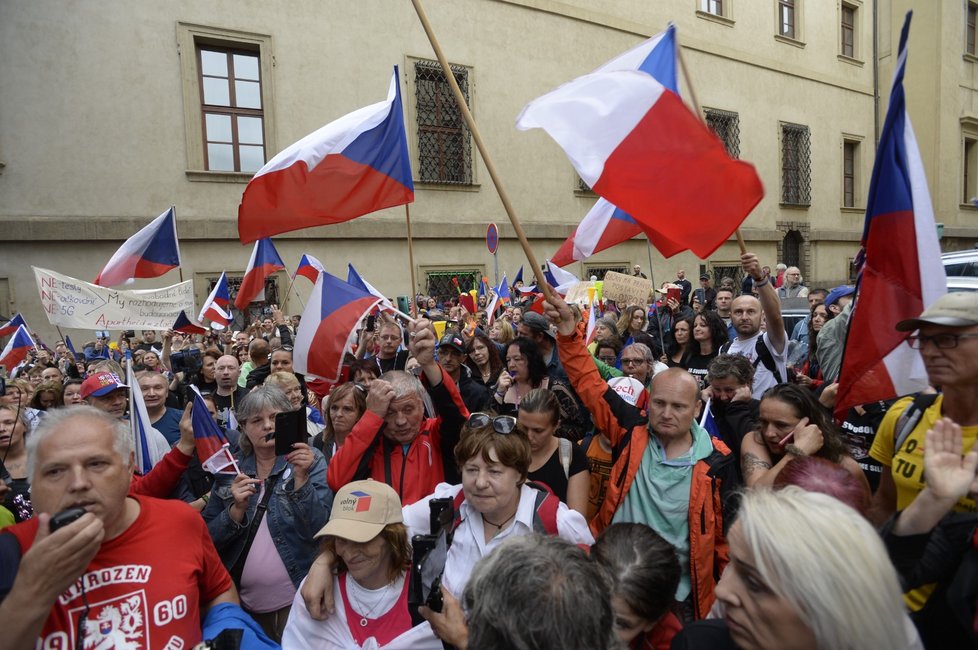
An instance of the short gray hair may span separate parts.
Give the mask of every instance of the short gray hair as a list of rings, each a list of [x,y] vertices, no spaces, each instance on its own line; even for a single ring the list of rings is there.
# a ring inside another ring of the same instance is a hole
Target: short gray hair
[[[292,406],[284,391],[277,386],[266,384],[255,388],[244,397],[235,409],[237,418],[242,427],[250,419],[265,410],[272,409],[280,412],[293,411]],[[255,452],[247,435],[242,435],[239,439],[239,447],[244,455],[250,455]]]
[[[133,437],[128,423],[120,420],[108,413],[88,405],[79,405],[70,408],[64,407],[48,410],[34,431],[27,437],[28,473],[33,483],[37,459],[37,450],[42,441],[71,421],[82,419],[94,420],[106,426],[113,434],[113,449],[122,459],[125,464],[129,464],[134,450]]]
[[[397,399],[413,393],[423,400],[426,393],[423,385],[416,376],[408,372],[401,370],[392,370],[384,373],[379,377],[380,380],[388,382],[393,388],[395,393],[393,399]]]
[[[511,537],[476,565],[464,591],[463,600],[469,613],[469,649],[505,648],[516,650],[541,650],[575,648],[602,650],[617,647],[613,630],[610,581],[606,573],[577,546],[559,537],[533,534]]]
[[[649,346],[643,343],[631,343],[623,348],[622,353],[630,349],[634,349],[642,355],[647,363],[653,364],[655,360],[654,356]]]

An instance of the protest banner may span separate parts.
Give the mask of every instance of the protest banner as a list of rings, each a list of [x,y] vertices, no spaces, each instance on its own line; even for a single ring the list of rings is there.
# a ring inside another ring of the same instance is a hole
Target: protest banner
[[[570,288],[565,297],[565,301],[569,304],[573,303],[584,306],[589,305],[596,289],[596,282],[592,281],[581,281]]]
[[[648,305],[653,286],[652,281],[640,277],[632,276],[612,271],[605,273],[603,281],[603,298],[615,301],[620,304],[629,304]]]
[[[102,287],[45,269],[33,267],[42,305],[51,325],[85,329],[114,330],[143,329],[168,330],[182,310],[195,314],[192,280],[159,289],[137,290],[118,290]]]

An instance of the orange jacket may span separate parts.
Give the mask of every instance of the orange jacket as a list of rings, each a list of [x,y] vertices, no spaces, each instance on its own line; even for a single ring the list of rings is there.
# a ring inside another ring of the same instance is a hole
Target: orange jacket
[[[639,470],[649,439],[647,416],[622,400],[601,377],[579,334],[568,336],[558,335],[557,344],[562,364],[575,390],[590,413],[597,429],[609,437],[613,449],[611,473],[604,501],[590,523],[593,534],[597,535],[610,524],[617,509],[621,505]],[[713,438],[714,453],[695,464],[691,481],[689,514],[691,593],[696,618],[704,618],[714,601],[714,589],[728,560],[728,547],[725,535],[736,507],[736,491],[740,484],[737,474],[736,459],[722,441]]]

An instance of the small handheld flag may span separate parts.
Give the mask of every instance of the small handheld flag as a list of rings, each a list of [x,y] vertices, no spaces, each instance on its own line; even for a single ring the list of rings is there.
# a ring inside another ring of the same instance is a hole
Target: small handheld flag
[[[205,318],[211,321],[211,326],[216,329],[222,329],[231,323],[231,319],[229,307],[230,303],[229,291],[226,273],[222,273],[207,299],[206,299],[198,316],[198,321],[203,321]]]
[[[18,312],[13,318],[4,325],[0,327],[0,337],[6,337],[16,332],[19,327],[23,326],[28,329],[26,322],[21,313]]]
[[[149,278],[158,277],[181,264],[175,220],[175,209],[171,207],[123,243],[96,278],[94,284],[107,287],[130,283],[136,278]]]
[[[20,325],[17,329],[13,336],[0,354],[0,364],[10,373],[26,359],[31,349],[35,347],[34,342],[24,325]]]
[[[319,273],[325,270],[321,262],[313,256],[308,254],[303,254],[303,255],[293,276],[293,280],[296,275],[300,275],[315,283]]]
[[[240,472],[234,456],[230,452],[229,443],[212,417],[200,393],[195,390],[191,416],[197,455],[203,469],[213,474],[229,474],[236,475]]]
[[[256,241],[242,281],[234,301],[235,305],[239,311],[246,311],[247,307],[264,290],[264,282],[266,278],[277,271],[284,270],[285,265],[270,239],[266,238]]]

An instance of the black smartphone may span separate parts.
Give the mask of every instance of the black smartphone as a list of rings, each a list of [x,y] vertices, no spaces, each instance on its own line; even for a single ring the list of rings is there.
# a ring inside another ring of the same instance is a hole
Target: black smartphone
[[[375,315],[368,315],[366,322],[366,329],[369,333],[375,331],[376,319]]]
[[[301,409],[279,413],[276,416],[274,437],[275,443],[275,453],[279,456],[286,455],[293,451],[292,444],[297,443],[305,443],[308,439],[308,434],[306,428],[306,422],[305,409]]]
[[[78,507],[72,507],[57,513],[51,517],[49,524],[49,528],[52,533],[61,528],[68,525],[82,517],[86,512],[84,508]]]
[[[135,338],[136,335],[134,330],[127,330],[123,333],[125,337],[130,339]]]

